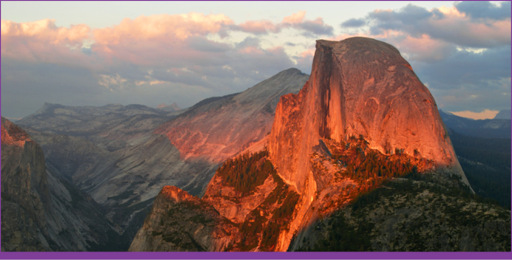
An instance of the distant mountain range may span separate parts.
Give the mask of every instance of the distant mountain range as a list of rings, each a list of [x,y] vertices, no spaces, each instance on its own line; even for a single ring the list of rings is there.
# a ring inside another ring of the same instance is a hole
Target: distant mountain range
[[[242,93],[207,99],[188,109],[168,112],[164,109],[155,109],[140,105],[109,105],[101,107],[73,107],[54,104],[46,104],[34,114],[17,121],[41,146],[45,154],[48,167],[53,169],[54,174],[88,194],[105,209],[108,220],[115,226],[125,251],[128,247],[135,233],[140,227],[156,196],[164,185],[175,185],[195,195],[201,196],[219,164],[219,159],[211,159],[222,155],[221,160],[240,152],[248,145],[259,141],[270,129],[276,104],[282,94],[297,92],[307,79],[307,75],[302,74],[298,69],[288,69]],[[187,155],[187,148],[197,146],[197,152],[206,149],[200,156],[193,158]],[[170,135],[165,131],[177,131],[185,124],[188,136]],[[201,136],[208,136],[207,140],[197,139]],[[227,133],[224,140],[217,139]]]
[[[511,122],[510,118],[508,119],[497,118],[493,119],[476,120],[460,117],[440,110],[440,114],[443,121],[448,129],[467,136],[471,136],[487,138],[506,138],[510,139],[511,129]]]
[[[441,116],[450,134],[450,137],[462,167],[476,193],[485,198],[491,199],[497,202],[502,206],[510,209],[511,202],[509,194],[511,194],[511,189],[510,185],[511,181],[511,136],[511,120],[498,118],[482,120],[474,120],[460,117],[440,111]],[[501,114],[508,114],[510,110],[502,112]]]
[[[506,119],[510,120],[511,118],[511,110],[509,109],[507,110],[502,110],[493,118],[496,119]]]

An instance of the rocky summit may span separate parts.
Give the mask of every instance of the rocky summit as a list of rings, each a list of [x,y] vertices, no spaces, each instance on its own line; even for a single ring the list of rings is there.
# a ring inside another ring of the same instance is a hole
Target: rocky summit
[[[447,205],[463,207],[476,205],[474,195],[458,161],[432,95],[417,77],[409,64],[393,46],[373,39],[357,37],[337,42],[318,40],[311,76],[299,93],[283,95],[277,105],[271,132],[260,142],[248,147],[245,151],[228,159],[219,167],[201,199],[184,194],[177,188],[166,188],[160,194],[143,227],[139,231],[130,249],[134,251],[176,250],[211,251],[269,251],[341,249],[354,247],[322,247],[326,243],[337,244],[337,235],[327,230],[344,229],[331,223],[345,223],[335,217],[344,214],[339,210],[355,208],[375,208],[375,199],[369,195],[381,190],[392,190],[385,196],[401,198],[400,192],[413,191],[407,203],[389,203],[395,207],[375,214],[388,214],[385,218],[392,219],[401,214],[408,205],[422,205],[424,198],[415,194],[430,194],[434,201],[428,204],[428,215],[442,217],[453,213]],[[423,250],[406,236],[399,246],[389,246],[390,241],[383,239],[390,225],[378,225],[379,221],[372,218],[372,226],[352,226],[356,247],[371,250]],[[467,225],[483,219],[488,210],[501,212],[492,224],[502,226],[499,237],[510,237],[510,228],[503,219],[511,213],[491,207],[467,216],[468,222],[450,222],[454,227],[438,228],[441,237],[453,237],[454,244],[467,240]],[[466,245],[462,247],[449,246],[431,250],[483,250],[487,247],[476,247]],[[356,234],[368,233],[382,245],[373,247],[365,244],[374,242]],[[408,224],[400,230],[401,234],[414,234],[413,225]],[[436,237],[426,231],[425,241],[434,245]],[[506,249],[506,240],[486,242],[501,243],[497,248]],[[208,227],[209,239],[198,227]],[[457,202],[445,202],[447,194]],[[187,237],[186,245],[176,237]],[[407,185],[391,185],[398,181]],[[326,223],[315,228],[316,223]],[[477,238],[472,244],[479,244]],[[358,247],[361,240],[364,247]]]
[[[441,120],[436,104],[431,94],[418,78],[407,61],[402,58],[398,50],[389,44],[368,38],[356,37],[337,42],[318,40],[310,78],[298,95],[291,94],[283,96],[276,110],[276,115],[269,139],[269,152],[272,161],[286,181],[296,186],[301,192],[307,190],[306,183],[311,168],[308,158],[321,138],[328,138],[339,142],[346,140],[351,136],[363,136],[371,148],[386,154],[394,153],[396,149],[408,155],[433,160],[436,165],[453,168],[453,172],[465,179],[456,157],[449,138]]]

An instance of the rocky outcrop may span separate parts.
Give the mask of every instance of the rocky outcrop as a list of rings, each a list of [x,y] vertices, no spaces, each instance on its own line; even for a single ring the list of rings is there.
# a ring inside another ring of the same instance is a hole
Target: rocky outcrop
[[[165,186],[156,199],[151,212],[146,218],[144,224],[135,237],[130,247],[129,251],[283,251],[280,236],[289,229],[289,222],[293,217],[294,207],[298,199],[298,194],[285,184],[277,174],[268,160],[266,151],[250,155],[244,154],[223,164],[217,171],[209,185],[203,198],[199,199],[174,186]]]
[[[23,130],[2,117],[1,137],[2,141],[2,251],[32,250],[36,251],[41,250],[50,250],[52,241],[48,241],[47,222],[45,215],[45,204],[42,202],[48,202],[50,198],[45,170],[44,157],[42,150]]]
[[[223,217],[210,205],[174,186],[165,186],[157,197],[154,202],[153,209],[146,219],[142,227],[136,235],[130,247],[129,251],[222,251],[232,244],[233,238],[237,233],[237,226]]]
[[[269,139],[269,152],[272,161],[279,170],[279,174],[288,182],[293,184],[301,191],[307,190],[306,183],[310,169],[308,157],[321,138],[328,138],[339,142],[347,140],[351,136],[363,136],[371,148],[376,149],[386,154],[391,154],[398,148],[406,154],[432,160],[439,166],[452,167],[455,172],[464,178],[446,131],[441,120],[435,101],[428,90],[417,77],[408,62],[402,58],[398,50],[391,45],[369,38],[356,37],[337,42],[318,40],[310,78],[298,95],[291,94],[283,96],[276,109],[276,116]]]
[[[219,163],[236,154],[260,140],[269,133],[274,117],[275,108],[281,95],[298,92],[306,81],[308,76],[295,69],[287,69],[241,93],[222,97],[207,99],[199,103],[177,118],[159,128],[157,132],[166,135],[174,146],[180,151],[181,159],[199,158],[212,162]]]
[[[421,158],[433,162],[432,168],[441,168],[440,172],[458,175],[465,184],[470,186],[459,164],[447,133],[441,120],[435,101],[428,90],[417,77],[408,62],[402,58],[398,50],[391,45],[369,38],[356,37],[337,42],[318,40],[310,78],[298,95],[290,94],[282,97],[276,109],[276,114],[272,130],[268,139],[268,147],[270,159],[285,182],[295,187],[303,199],[297,205],[298,216],[291,224],[291,231],[285,240],[291,241],[294,230],[301,230],[314,216],[309,211],[320,192],[318,178],[314,175],[312,155],[321,144],[322,139],[331,140],[338,144],[346,142],[351,137],[358,137],[365,140],[369,148],[386,155],[397,153],[407,155],[413,158]]]
[[[99,205],[95,204],[91,198],[77,189],[71,184],[55,175],[46,167],[44,154],[39,145],[22,129],[6,119],[2,118],[2,214],[2,251],[47,251],[62,250],[75,251],[115,249],[117,237],[111,226],[104,217],[104,213]]]
[[[318,41],[311,77],[298,94],[289,94],[281,97],[270,134],[255,145],[249,147],[241,154],[224,162],[217,170],[201,200],[193,198],[176,189],[171,190],[166,202],[175,205],[179,201],[191,201],[209,211],[214,207],[216,215],[229,222],[217,226],[229,227],[230,233],[215,233],[216,240],[211,240],[197,248],[227,251],[269,251],[306,250],[327,235],[333,244],[338,237],[347,237],[341,231],[327,234],[311,232],[318,220],[324,220],[351,205],[374,207],[382,206],[355,199],[384,185],[391,179],[395,181],[418,178],[427,180],[407,182],[406,188],[413,190],[414,196],[408,197],[398,189],[393,189],[392,194],[401,200],[389,209],[383,209],[384,213],[397,211],[398,215],[409,205],[422,205],[426,196],[415,194],[422,189],[414,190],[433,178],[436,185],[427,184],[426,195],[443,201],[449,193],[458,203],[433,203],[421,209],[435,217],[450,214],[454,205],[470,208],[475,205],[473,195],[459,164],[432,97],[397,50],[388,44],[367,38],[352,38],[339,42]],[[196,233],[201,224],[178,220],[197,216],[198,208],[164,218],[160,206],[155,206],[132,246],[131,250],[190,250],[189,246],[176,246],[179,241],[153,240],[158,244],[144,244],[150,233],[159,237],[161,230],[180,230],[187,224],[187,234]],[[481,220],[485,213],[468,216],[468,222],[462,223],[453,229],[443,229],[440,237],[457,237],[456,242],[464,243],[468,236],[463,229]],[[379,240],[384,240],[393,235],[393,225],[378,223]],[[494,227],[503,225],[506,211],[500,210],[498,219],[489,222]],[[400,243],[404,245],[414,244],[417,237],[406,237]],[[498,243],[503,243],[506,232],[496,232],[500,234]],[[371,250],[394,250],[387,247],[370,247]],[[431,231],[421,233],[431,238],[430,242],[435,243]],[[346,231],[364,233],[372,228]],[[421,216],[422,212],[414,212],[414,218]],[[391,222],[394,216],[382,216]],[[406,220],[407,229],[412,226],[411,221]],[[356,244],[365,238],[357,237]],[[378,222],[370,212],[369,217]],[[226,248],[226,240],[232,241]],[[407,203],[401,204],[405,197]]]

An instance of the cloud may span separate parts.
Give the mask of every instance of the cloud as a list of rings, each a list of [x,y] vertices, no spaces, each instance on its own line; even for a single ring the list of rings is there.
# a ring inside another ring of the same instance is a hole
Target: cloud
[[[311,73],[312,63],[313,58],[315,53],[315,49],[313,48],[312,48],[304,51],[299,54],[298,57],[295,57],[297,61],[297,68],[304,72],[305,73]]]
[[[477,120],[484,119],[491,119],[495,117],[499,112],[499,110],[494,110],[484,109],[484,110],[480,112],[464,111],[460,111],[454,112],[450,111],[450,113],[451,113],[458,116],[468,118]]]
[[[98,84],[106,88],[110,91],[112,92],[117,89],[121,89],[124,88],[127,82],[127,79],[123,78],[118,74],[117,73],[114,75],[110,75],[100,74],[99,77]]]
[[[488,109],[499,110],[510,107],[510,83],[511,59],[510,47],[499,47],[501,48],[488,49],[479,53],[469,51],[461,50],[454,52],[448,56],[441,60],[429,63],[423,63],[419,62],[413,63],[413,67],[418,75],[423,81],[428,83],[429,88],[439,102],[445,110],[454,111],[467,110],[468,106],[473,110],[479,110]]]
[[[101,105],[109,103],[140,103],[148,105],[177,102],[182,107],[190,106],[204,98],[242,91],[282,70],[293,67],[294,63],[281,46],[263,46],[256,32],[250,37],[225,41],[213,40],[224,37],[233,30],[234,23],[229,17],[222,15],[193,14],[144,16],[133,19],[126,19],[111,27],[94,29],[81,25],[66,27],[55,26],[55,20],[45,20],[28,23],[18,23],[2,20],[2,110],[16,117],[23,116],[38,109],[45,102],[61,103],[71,105]],[[261,23],[247,22],[238,27],[249,31],[261,26],[266,30],[277,31],[270,22]]]
[[[333,27],[325,24],[322,18],[318,18],[310,21],[306,21],[300,24],[297,24],[297,28],[298,27],[313,35],[333,35]]]
[[[306,11],[300,11],[284,18],[283,19],[282,23],[285,24],[298,24],[302,23],[305,17]]]
[[[466,47],[481,48],[486,48],[499,46],[510,45],[510,19],[500,19],[483,22],[473,20],[469,17],[454,7],[448,8],[440,8],[429,11],[427,9],[409,4],[405,7],[397,11],[391,10],[383,10],[371,12],[368,16],[370,27],[370,33],[377,36],[387,30],[392,30],[399,31],[412,37],[420,37],[428,34],[430,38],[444,41]]]
[[[418,61],[428,62],[439,61],[444,59],[452,53],[456,52],[456,48],[455,46],[444,41],[436,40],[431,38],[428,34],[424,34],[418,37],[414,37],[407,35],[405,37],[401,34],[397,34],[397,36],[388,36],[400,50],[406,57],[409,61],[413,61],[420,60]]]
[[[353,18],[348,20],[347,20],[341,24],[341,27],[361,27],[365,25],[366,25],[366,23],[365,19],[359,18],[360,19]]]
[[[213,15],[206,15],[198,13],[190,13],[188,14],[172,15],[162,14],[164,15],[141,16],[134,19],[124,19],[119,25],[109,28],[98,29],[94,31],[94,37],[96,44],[103,45],[113,45],[120,44],[121,40],[131,39],[144,40],[156,40],[165,38],[170,41],[177,40],[183,40],[193,36],[203,36],[212,33],[216,33],[220,31],[223,26],[234,23],[229,17],[221,14]]]
[[[86,56],[80,51],[85,40],[89,38],[91,31],[89,27],[85,25],[75,25],[68,28],[62,27],[57,27],[54,20],[48,19],[24,23],[20,23],[4,20],[1,21],[1,56],[5,57],[34,62],[64,63],[73,60],[82,60]]]
[[[264,34],[272,32],[272,33],[276,33],[280,31],[281,30],[280,26],[275,24],[268,20],[263,20],[261,21],[248,21],[241,24],[237,26],[238,29],[242,31],[251,33],[256,34]]]
[[[510,13],[505,10],[510,3],[480,5],[462,2],[450,7],[445,7],[428,10],[411,4],[397,10],[376,10],[363,17],[346,20],[336,29],[342,32],[334,36],[334,28],[321,18],[308,19],[304,10],[275,21],[266,19],[237,22],[222,14],[204,14],[152,15],[123,20],[111,27],[92,29],[85,25],[58,27],[52,19],[26,23],[18,23],[2,20],[2,93],[21,101],[16,104],[4,99],[1,105],[32,107],[39,98],[41,106],[45,101],[57,103],[79,104],[79,98],[92,99],[90,104],[123,103],[142,103],[148,105],[177,102],[181,107],[186,107],[203,98],[241,91],[289,67],[297,67],[309,74],[314,51],[314,39],[326,36],[337,41],[356,34],[382,40],[395,45],[410,62],[418,75],[429,87],[444,110],[463,111],[471,104],[472,109],[486,109],[498,110],[510,105]],[[23,98],[23,93],[34,93],[37,98]],[[479,8],[483,9],[481,15],[475,11]]]
[[[324,23],[323,19],[319,17],[314,20],[305,20],[305,16],[306,12],[305,11],[301,11],[284,18],[280,26],[283,27],[289,27],[298,29],[303,30],[308,34],[313,35],[333,35],[333,27]]]
[[[143,65],[166,64],[170,58],[176,59],[187,58],[198,59],[203,53],[222,52],[226,46],[204,40],[206,36],[220,32],[226,26],[233,24],[231,19],[223,15],[206,15],[194,13],[179,15],[165,15],[143,16],[133,19],[125,19],[118,25],[108,28],[103,28],[94,30],[94,43],[91,47],[92,51],[100,56],[106,57],[109,62],[122,61]],[[193,48],[186,47],[190,44]]]
[[[254,34],[258,35],[261,34],[278,33],[287,28],[292,28],[301,31],[310,36],[327,35],[333,35],[333,27],[324,23],[323,19],[319,17],[314,20],[305,20],[306,11],[300,11],[284,18],[280,23],[274,23],[269,20],[247,21],[238,25],[233,25],[230,27],[232,30],[236,30]]]
[[[487,19],[500,20],[511,17],[511,2],[507,1],[503,2],[498,6],[491,3],[487,1],[479,1],[475,2],[469,1],[463,1],[455,4],[455,8],[462,13],[467,15],[472,18],[480,19],[484,18]]]
[[[443,88],[457,88],[460,86],[468,86],[475,85],[475,89],[484,89],[484,86],[489,86],[489,81],[510,78],[511,64],[511,53],[509,47],[500,47],[502,48],[489,49],[480,53],[476,53],[462,50],[455,52],[444,59],[428,65],[424,64],[420,65],[421,74],[429,78],[429,82],[437,82],[431,86],[434,87],[439,86]],[[488,87],[485,91],[489,91]]]

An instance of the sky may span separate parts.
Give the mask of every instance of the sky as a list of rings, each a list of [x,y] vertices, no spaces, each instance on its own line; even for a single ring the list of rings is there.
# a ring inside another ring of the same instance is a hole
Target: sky
[[[431,91],[439,108],[458,115],[477,119],[492,118],[499,110],[510,109],[511,89],[511,2],[331,2],[124,2],[17,2],[1,1],[1,116],[16,119],[35,113],[45,102],[79,106],[100,106],[108,104],[141,104],[153,107],[175,103],[182,108],[190,106],[205,98],[240,92],[288,68],[294,67],[310,74],[316,39],[341,40],[354,36],[371,37],[394,45],[411,64],[418,77]]]

